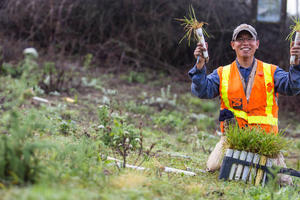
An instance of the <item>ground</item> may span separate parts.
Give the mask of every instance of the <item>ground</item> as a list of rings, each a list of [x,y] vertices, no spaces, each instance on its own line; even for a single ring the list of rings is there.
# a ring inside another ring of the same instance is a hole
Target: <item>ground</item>
[[[40,117],[36,120],[44,126],[36,131],[30,141],[42,143],[44,148],[36,152],[42,167],[42,172],[33,183],[1,184],[0,199],[148,199],[273,199],[299,199],[299,178],[294,178],[294,185],[280,188],[273,184],[263,187],[257,187],[237,181],[228,182],[218,180],[219,172],[211,173],[204,173],[206,159],[219,138],[216,132],[218,124],[218,99],[212,100],[201,100],[190,95],[190,82],[172,79],[169,73],[149,70],[140,73],[129,69],[118,73],[105,73],[105,70],[93,70],[81,74],[79,78],[85,77],[85,82],[78,88],[72,92],[53,95],[40,94],[40,97],[47,99],[50,103],[44,103],[36,101],[31,98],[26,98],[19,107],[21,113],[33,112]],[[103,142],[101,126],[104,122],[99,119],[100,105],[107,105],[114,118],[110,118],[116,121],[120,119],[133,126],[127,130],[142,132],[144,150],[155,144],[148,156],[142,157],[135,163],[138,152],[134,151],[129,153],[127,163],[137,165],[143,161],[141,166],[149,169],[144,171],[139,171],[131,169],[118,169],[113,161],[106,160],[107,156],[122,158]],[[282,129],[289,125],[289,133],[287,139],[290,144],[284,152],[288,167],[300,170],[300,141],[298,133],[300,129],[296,115],[294,119],[285,120],[284,116],[280,116]],[[178,169],[194,171],[198,174],[194,176],[162,172],[165,166]],[[74,102],[65,98],[72,98]]]

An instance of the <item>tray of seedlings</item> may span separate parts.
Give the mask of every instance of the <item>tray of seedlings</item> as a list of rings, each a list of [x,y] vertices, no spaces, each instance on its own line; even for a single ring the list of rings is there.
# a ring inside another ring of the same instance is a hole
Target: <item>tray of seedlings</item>
[[[224,156],[220,170],[219,179],[241,181],[252,184],[257,186],[260,185],[264,186],[268,179],[267,173],[274,176],[274,172],[287,174],[293,176],[300,177],[300,172],[292,169],[279,167],[274,165],[275,159],[279,159],[278,157],[280,153],[287,145],[287,140],[283,137],[285,133],[279,132],[278,134],[268,133],[261,129],[257,128],[240,128],[236,125],[231,125],[226,130],[226,142],[224,146]]]

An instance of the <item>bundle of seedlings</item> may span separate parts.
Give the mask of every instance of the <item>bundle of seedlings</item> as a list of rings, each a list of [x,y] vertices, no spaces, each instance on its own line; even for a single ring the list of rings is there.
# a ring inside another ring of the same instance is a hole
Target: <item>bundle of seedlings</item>
[[[293,41],[293,37],[295,34],[294,46],[297,46],[297,42],[299,42],[300,40],[300,22],[299,18],[292,18],[292,19],[295,24],[290,26],[291,30],[291,31],[287,38],[291,43],[291,46]],[[295,59],[297,58],[294,55],[290,57],[290,64],[292,65],[296,64]]]
[[[183,16],[185,17],[182,19],[175,19],[183,23],[180,25],[184,26],[185,34],[182,38],[179,43],[180,43],[186,38],[188,41],[188,45],[190,45],[191,38],[192,39],[202,44],[204,48],[206,48],[206,44],[205,42],[204,35],[208,37],[210,37],[206,30],[202,27],[206,24],[207,25],[209,25],[205,22],[199,22],[196,17],[195,12],[192,6],[190,6],[189,11],[188,17]],[[206,62],[208,62],[209,59],[208,52],[206,49],[203,53],[203,57],[204,56]],[[199,57],[198,55],[197,62],[198,63],[199,61]]]
[[[272,159],[276,158],[282,149],[283,150],[287,145],[287,141],[283,136],[283,132],[279,132],[278,134],[268,133],[258,127],[256,128],[240,128],[236,125],[234,126],[229,126],[226,131],[226,141],[225,145],[226,151],[226,157],[231,157],[240,160],[242,164],[244,160],[245,161],[254,165],[258,164],[261,166],[272,167]],[[238,180],[242,179],[245,182],[249,181],[258,186],[262,181],[263,186],[265,184],[266,174],[263,169],[256,169],[254,166],[251,170],[251,167],[247,165],[233,163],[231,167],[228,179],[233,181],[233,179]]]

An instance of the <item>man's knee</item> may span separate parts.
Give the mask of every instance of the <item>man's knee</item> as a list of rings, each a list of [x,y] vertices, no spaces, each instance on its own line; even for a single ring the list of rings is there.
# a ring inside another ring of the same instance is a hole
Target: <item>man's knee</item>
[[[213,150],[209,156],[206,165],[206,170],[210,172],[213,172],[219,169],[221,165],[224,153],[223,152],[223,148],[225,141],[225,137],[223,136],[221,136],[221,138],[219,142],[218,142]]]

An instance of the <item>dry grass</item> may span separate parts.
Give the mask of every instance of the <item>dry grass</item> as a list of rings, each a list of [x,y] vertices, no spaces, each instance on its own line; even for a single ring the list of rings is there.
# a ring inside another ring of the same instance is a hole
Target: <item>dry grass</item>
[[[135,188],[142,187],[146,185],[149,185],[150,183],[148,179],[145,175],[145,174],[134,171],[135,172],[126,172],[126,173],[116,177],[113,180],[112,178],[111,184],[112,186],[121,189],[130,189]]]
[[[192,184],[185,185],[184,188],[187,193],[205,193],[208,189],[207,185],[199,183],[190,183]]]

